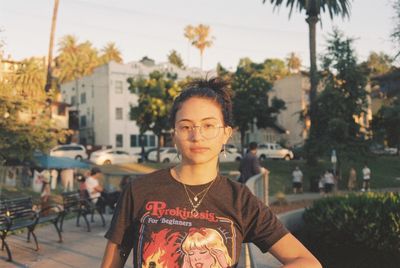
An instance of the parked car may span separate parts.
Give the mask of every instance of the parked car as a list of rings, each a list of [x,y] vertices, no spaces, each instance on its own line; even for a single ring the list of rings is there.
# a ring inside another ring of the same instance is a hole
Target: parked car
[[[225,146],[226,150],[229,150],[231,152],[238,152],[238,148],[233,144],[226,144]]]
[[[227,149],[224,155],[224,152],[221,152],[219,156],[219,161],[222,162],[231,162],[240,161],[242,157],[241,154],[237,153],[236,151],[232,151]]]
[[[127,152],[119,149],[107,149],[105,150],[101,150],[93,152],[90,157],[90,161],[98,165],[120,164],[121,163],[137,163],[138,161],[138,156],[136,155],[131,155]]]
[[[168,162],[177,163],[181,160],[178,157],[178,153],[175,147],[161,147],[160,150],[160,162],[165,163],[170,163]],[[157,160],[157,150],[154,150],[149,152],[147,158],[149,159],[148,160],[156,162]]]
[[[87,159],[88,157],[86,150],[86,149],[83,145],[77,144],[68,144],[64,145],[60,145],[56,146],[50,150],[50,154],[51,156],[62,157],[67,157],[72,158],[78,160]]]
[[[279,144],[275,143],[265,143],[263,144],[259,144],[257,150],[257,155],[262,162],[268,158],[275,159],[280,159],[289,160],[293,159],[294,156],[292,151],[282,147]]]

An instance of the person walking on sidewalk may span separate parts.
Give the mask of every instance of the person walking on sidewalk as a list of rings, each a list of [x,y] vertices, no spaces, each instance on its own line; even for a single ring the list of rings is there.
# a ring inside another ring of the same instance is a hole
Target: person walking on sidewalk
[[[249,145],[248,150],[245,156],[241,159],[239,169],[240,173],[239,182],[245,184],[249,178],[260,173],[264,174],[264,173],[268,171],[260,165],[259,160],[257,157],[257,148],[258,146],[256,142],[251,142]]]
[[[181,161],[178,165],[147,174],[130,182],[124,189],[116,207],[110,227],[105,236],[108,240],[101,267],[123,267],[129,252],[133,252],[133,267],[148,267],[153,262],[158,262],[162,259],[163,267],[237,267],[243,241],[253,242],[264,252],[269,251],[287,267],[321,268],[321,264],[282,224],[272,212],[270,208],[264,204],[244,185],[219,174],[219,155],[232,134],[232,104],[226,82],[216,78],[209,80],[195,80],[188,84],[179,96],[175,98],[171,109],[170,122],[172,129],[172,140],[181,154]]]
[[[302,193],[303,191],[303,174],[299,167],[300,166],[296,166],[294,171],[292,172],[292,176],[293,192],[294,194],[298,193]]]
[[[363,192],[368,191],[370,190],[370,186],[371,172],[370,168],[367,166],[367,162],[366,164],[365,162],[364,167],[362,170],[363,178],[363,183],[361,191]]]

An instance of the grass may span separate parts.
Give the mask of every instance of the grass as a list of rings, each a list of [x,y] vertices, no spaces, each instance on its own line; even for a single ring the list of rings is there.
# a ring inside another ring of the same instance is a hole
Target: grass
[[[372,172],[371,181],[371,188],[376,189],[400,187],[400,157],[396,156],[369,156],[365,158],[351,159],[344,161],[338,165],[338,172],[341,178],[339,181],[339,189],[346,189],[349,171],[352,166],[357,170],[357,183],[359,189],[362,183],[362,170],[365,160]],[[292,171],[298,165],[303,172],[304,176],[304,187],[305,191],[316,190],[316,183],[318,182],[319,176],[325,170],[333,167],[329,160],[320,160],[315,166],[308,166],[304,160],[294,160],[290,161],[276,160],[266,160],[260,164],[270,170],[270,179],[269,183],[271,196],[278,192],[291,193],[292,189]],[[237,171],[239,167],[239,162],[220,163],[220,170],[224,172],[233,171]],[[160,169],[174,164],[152,163],[145,163],[145,165],[155,169]]]

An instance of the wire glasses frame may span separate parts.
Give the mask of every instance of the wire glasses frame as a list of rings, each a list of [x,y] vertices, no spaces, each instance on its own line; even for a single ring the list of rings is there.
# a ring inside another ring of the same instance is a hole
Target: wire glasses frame
[[[225,126],[218,125],[204,124],[206,125],[194,126],[190,126],[186,125],[182,126],[178,126],[175,128],[173,130],[176,136],[181,139],[186,139],[190,137],[195,132],[198,127],[199,131],[199,132],[203,138],[208,140],[216,138],[219,134],[220,133],[220,129],[225,128]]]

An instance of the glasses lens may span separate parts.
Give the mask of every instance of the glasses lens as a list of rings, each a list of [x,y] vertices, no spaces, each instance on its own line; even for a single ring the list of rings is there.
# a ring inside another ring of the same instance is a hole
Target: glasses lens
[[[202,136],[206,139],[212,139],[218,136],[220,128],[219,126],[211,124],[204,124],[206,125],[202,125],[200,129]]]

